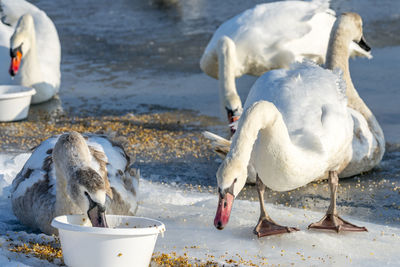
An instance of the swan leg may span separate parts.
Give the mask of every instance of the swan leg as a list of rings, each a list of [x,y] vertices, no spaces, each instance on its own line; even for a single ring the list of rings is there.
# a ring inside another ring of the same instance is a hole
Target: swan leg
[[[260,204],[260,217],[258,223],[253,231],[259,238],[265,236],[294,232],[295,231],[299,231],[299,229],[294,227],[290,227],[284,226],[279,225],[272,220],[265,210],[264,199],[265,186],[257,174],[256,179],[256,183]]]
[[[352,231],[356,232],[369,231],[364,227],[360,227],[350,223],[346,221],[339,216],[338,215],[336,207],[337,190],[338,184],[338,179],[339,181],[338,175],[336,171],[329,171],[329,184],[331,192],[331,200],[330,205],[326,214],[319,222],[313,223],[308,226],[308,228],[333,230],[338,233],[341,231]]]
[[[236,50],[234,42],[227,36],[223,36],[218,43],[218,60],[219,68],[218,72],[220,93],[220,98],[221,98],[223,107],[226,109],[229,123],[230,123],[231,133],[233,134],[236,130],[237,126],[237,122],[243,110],[241,101],[239,96],[237,92],[235,81],[236,59]]]

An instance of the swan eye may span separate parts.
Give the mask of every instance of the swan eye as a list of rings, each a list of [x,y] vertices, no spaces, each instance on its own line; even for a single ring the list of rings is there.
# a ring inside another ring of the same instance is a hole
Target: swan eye
[[[23,43],[21,43],[21,45],[13,49],[10,48],[10,57],[13,57],[11,58],[17,57],[17,52],[20,52],[22,56],[22,47]]]
[[[220,189],[222,188],[218,188],[218,192],[220,197],[223,198],[224,198],[224,194],[222,190]]]

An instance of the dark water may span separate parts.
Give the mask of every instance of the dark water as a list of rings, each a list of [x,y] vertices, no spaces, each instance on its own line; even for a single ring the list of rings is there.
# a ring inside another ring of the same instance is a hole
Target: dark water
[[[55,23],[59,32],[63,50],[63,63],[67,64],[71,62],[78,61],[82,63],[81,68],[89,68],[94,64],[103,64],[108,66],[111,71],[124,71],[135,72],[144,70],[166,72],[174,71],[185,72],[200,72],[198,65],[199,58],[209,38],[214,31],[222,22],[240,12],[257,4],[270,1],[260,1],[252,0],[248,1],[230,0],[221,1],[205,0],[188,0],[184,1],[172,0],[175,4],[159,5],[160,2],[168,2],[168,0],[116,0],[112,1],[104,0],[72,0],[68,1],[54,0],[38,0],[32,2],[45,10]],[[362,0],[356,1],[334,0],[331,7],[338,13],[349,11],[359,12],[364,18],[364,27],[366,36],[375,47],[380,47],[400,44],[400,22],[399,18],[400,2],[391,0]]]
[[[198,63],[205,46],[215,30],[222,22],[238,13],[259,3],[272,2],[253,0],[249,1],[229,0],[224,1],[202,0],[113,0],[73,0],[69,1],[53,0],[35,0],[31,1],[47,12],[57,26],[62,45],[62,82],[60,94],[64,108],[83,106],[100,106],[100,112],[118,111],[123,114],[130,110],[147,112],[154,105],[178,109],[192,109],[206,115],[219,116],[217,86],[216,81],[202,74]],[[359,13],[363,16],[365,36],[372,45],[375,59],[367,62],[369,72],[374,73],[388,66],[386,62],[382,62],[380,49],[400,45],[400,2],[389,0],[333,0],[330,5],[338,13],[352,10]],[[380,107],[383,102],[387,107],[395,105],[393,96],[386,91],[388,97],[379,102],[375,101],[380,87],[397,90],[396,82],[391,74],[387,77],[382,75],[376,79],[366,78],[364,59],[354,61],[357,65],[352,72],[356,86],[364,81],[368,82],[358,87],[360,93],[379,119],[390,136],[396,136],[395,140],[400,142],[400,135],[394,132],[391,121],[398,125],[397,110],[385,110]],[[238,82],[239,93],[243,100],[255,78],[245,77]],[[376,87],[367,92],[362,89],[372,84]],[[391,68],[400,67],[392,62]],[[110,94],[115,98],[109,99]],[[143,108],[144,104],[150,106]]]

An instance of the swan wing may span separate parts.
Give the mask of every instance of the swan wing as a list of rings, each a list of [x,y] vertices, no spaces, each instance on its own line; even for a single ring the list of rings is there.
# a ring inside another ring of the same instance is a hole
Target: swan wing
[[[3,23],[13,27],[15,27],[17,23],[19,18],[23,15],[27,13],[31,13],[31,11],[37,9],[35,6],[24,0],[0,0],[0,10],[1,20]]]
[[[56,195],[56,179],[54,165],[52,159],[52,151],[56,142],[57,142],[59,136],[53,136],[44,141],[38,146],[34,150],[32,154],[24,165],[22,169],[17,175],[13,181],[12,186],[13,197],[17,198],[24,195],[32,186],[39,182],[47,180],[50,188],[49,192],[54,196]]]
[[[347,100],[345,96],[345,88],[339,73],[333,72],[322,68],[311,62],[307,61],[306,62],[293,64],[289,70],[281,69],[268,72],[259,78],[253,86],[250,91],[244,107],[246,109],[253,103],[260,100],[266,100],[274,103],[282,115],[284,121],[288,129],[292,142],[304,148],[316,151],[331,151],[331,146],[330,141],[338,139],[337,132],[332,130],[340,123],[347,125],[350,120],[347,108]]]
[[[335,19],[334,12],[328,8],[327,1],[315,1],[311,2],[295,1],[281,1],[258,5],[241,13],[229,20],[225,22],[217,29],[205,50],[204,54],[215,52],[218,42],[223,36],[227,36],[232,39],[236,46],[238,61],[242,64],[241,68],[245,68],[245,65],[255,62],[264,65],[268,69],[277,68],[290,65],[293,60],[297,58],[297,53],[306,54],[309,52],[299,50],[299,45],[289,45],[292,41],[300,40],[311,32],[317,26],[323,30],[317,30],[312,36],[322,32],[328,32],[326,38],[319,37],[310,44],[309,40],[307,45],[319,46],[317,50],[326,51],[329,37],[329,31]],[[320,13],[324,15],[318,16],[316,23],[310,24],[314,16]]]
[[[135,214],[137,207],[137,197],[140,175],[140,171],[133,168],[130,157],[128,156],[123,147],[119,142],[115,142],[105,135],[85,134],[82,136],[84,136],[88,145],[96,153],[92,153],[93,158],[92,163],[92,167],[100,173],[104,173],[101,161],[104,161],[105,165],[105,173],[108,179],[111,189],[112,200],[110,204],[110,210],[115,214]]]
[[[346,167],[341,174],[341,177],[347,177],[355,175],[364,172],[368,171],[377,165],[380,161],[382,159],[383,153],[382,149],[380,149],[379,144],[370,129],[367,122],[364,117],[357,111],[349,108],[352,118],[354,122],[354,134],[351,145],[352,151],[352,155],[350,163]]]
[[[52,150],[59,136],[55,136],[44,141],[33,150],[32,154],[16,177],[13,181],[11,191],[11,198],[13,211],[17,218],[24,224],[34,229],[39,230],[48,234],[53,234],[55,229],[50,226],[51,219],[53,219],[55,212],[56,179],[54,165],[52,159]]]
[[[39,10],[32,14],[35,22],[36,39],[37,43],[38,51],[38,55],[40,63],[41,70],[43,74],[43,79],[48,83],[58,90],[60,83],[61,74],[60,70],[61,54],[61,47],[57,31],[55,26],[51,19],[47,16],[45,12]]]

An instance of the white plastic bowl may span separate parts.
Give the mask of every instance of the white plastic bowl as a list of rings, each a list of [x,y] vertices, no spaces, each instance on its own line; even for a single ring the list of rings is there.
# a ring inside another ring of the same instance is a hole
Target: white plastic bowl
[[[84,219],[84,215],[64,215],[54,218],[51,224],[53,227],[58,228],[63,254],[65,264],[72,267],[122,267],[127,266],[148,267],[150,263],[152,254],[154,249],[158,234],[165,232],[165,227],[163,223],[159,221],[147,218],[130,216],[110,215],[105,215],[109,228],[105,228],[82,226]]]
[[[7,121],[12,121],[21,120],[27,117],[31,100],[32,95],[36,93],[35,89],[27,87],[14,85],[0,85],[0,121],[6,122]]]

